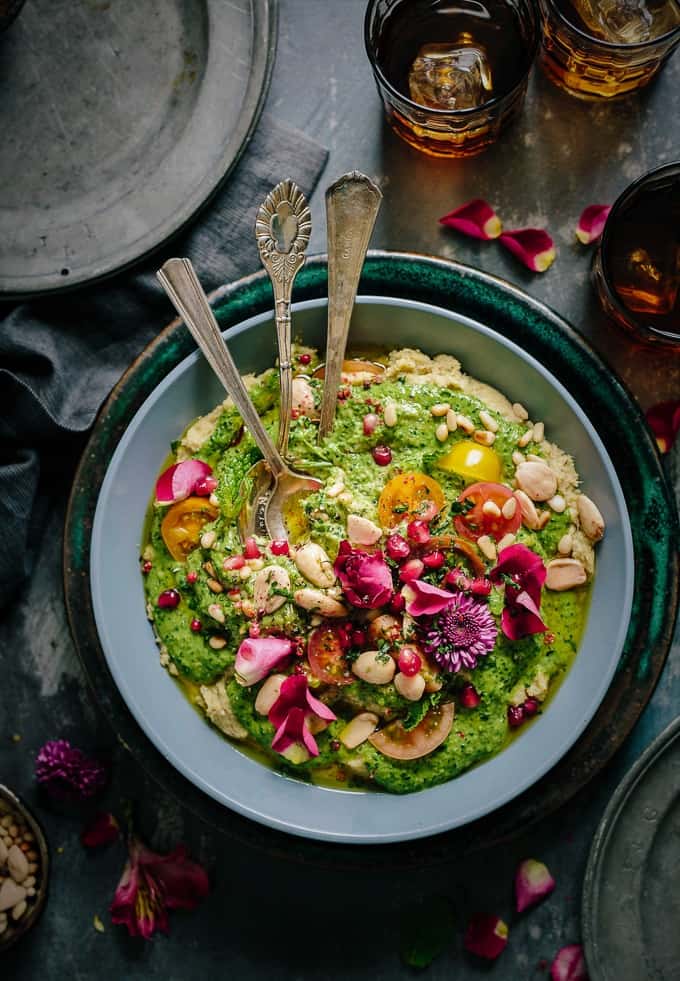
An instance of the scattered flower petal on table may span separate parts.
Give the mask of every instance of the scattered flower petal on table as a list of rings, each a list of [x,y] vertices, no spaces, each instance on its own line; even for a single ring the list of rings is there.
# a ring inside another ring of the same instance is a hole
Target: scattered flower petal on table
[[[603,230],[608,216],[611,210],[611,206],[594,204],[586,207],[580,217],[575,233],[578,240],[585,245],[591,244],[599,239]]]
[[[197,483],[212,474],[212,469],[208,464],[196,459],[190,459],[173,465],[166,469],[158,479],[156,486],[156,502],[162,504],[171,504],[187,498],[193,493]]]
[[[545,230],[536,228],[510,230],[500,235],[499,241],[523,263],[526,267],[535,272],[545,272],[552,264],[556,256],[553,240]]]
[[[129,856],[110,908],[113,924],[125,924],[130,935],[149,939],[157,929],[167,933],[168,925],[167,910],[178,908],[190,910],[195,908],[200,900],[209,893],[209,882],[206,872],[199,864],[189,860],[185,846],[181,844],[166,856],[150,851],[136,836],[131,835],[128,843]]]
[[[81,843],[88,848],[97,848],[109,844],[117,839],[120,833],[120,827],[115,817],[110,812],[102,812],[95,815],[94,817],[83,829],[80,836]]]
[[[495,960],[507,946],[509,931],[507,924],[496,915],[479,913],[472,916],[468,923],[464,939],[464,946],[466,950],[476,955],[490,960]]]
[[[484,199],[473,199],[439,219],[440,223],[459,231],[468,236],[484,240],[489,240],[498,238],[502,230],[502,224],[498,216],[491,206]]]
[[[520,864],[517,870],[515,880],[516,908],[518,912],[522,912],[548,896],[555,888],[555,881],[545,864],[534,859],[527,859]]]
[[[273,637],[249,637],[242,641],[237,651],[235,663],[236,680],[245,687],[250,687],[264,678],[294,652],[294,645],[292,641],[285,638]]]
[[[669,452],[680,430],[680,399],[658,403],[647,410],[646,415],[647,422],[655,436],[660,452],[665,454]]]
[[[589,981],[582,946],[578,944],[573,944],[564,947],[558,952],[551,966],[551,981]]]
[[[102,790],[106,784],[108,777],[107,767],[100,761],[86,757],[84,753],[66,740],[52,740],[44,744],[36,756],[35,774],[38,781],[55,799],[66,800],[86,799],[94,796]]]

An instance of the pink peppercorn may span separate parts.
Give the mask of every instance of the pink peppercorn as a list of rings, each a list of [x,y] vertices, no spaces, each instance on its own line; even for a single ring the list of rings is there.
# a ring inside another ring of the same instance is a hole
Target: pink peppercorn
[[[444,554],[439,550],[434,550],[423,555],[422,560],[426,568],[435,569],[441,568],[444,564],[445,560]]]
[[[405,538],[399,534],[395,533],[388,536],[385,545],[385,550],[389,558],[395,561],[402,561],[409,557],[411,550],[409,545]]]
[[[158,607],[162,609],[174,609],[179,605],[181,598],[180,593],[175,589],[171,588],[164,591],[158,596],[157,603]]]
[[[348,400],[351,396],[351,390],[348,388],[341,388],[338,392],[337,396],[338,400],[343,401]]]
[[[245,559],[253,559],[261,557],[261,552],[253,536],[246,539],[244,550]]]
[[[149,560],[147,560],[142,563],[141,570],[143,574],[148,575],[152,569],[152,562]]]
[[[191,571],[186,574],[186,579],[189,584],[195,584],[198,578],[198,575],[196,571]]]
[[[299,355],[298,360],[300,364],[305,366],[311,364],[311,355],[308,353],[303,353]]]
[[[480,703],[481,697],[472,683],[466,683],[461,690],[459,696],[460,704],[464,707],[470,709],[476,708]]]
[[[274,540],[271,542],[270,549],[272,555],[279,556],[285,556],[289,554],[289,544],[287,540]]]
[[[197,618],[193,618],[190,622],[190,627],[191,631],[197,633],[202,630],[202,625],[201,621]]]
[[[516,706],[510,705],[508,707],[507,714],[508,722],[511,728],[516,728],[522,725],[525,720],[525,715],[523,706]]]
[[[530,697],[524,701],[522,706],[525,716],[532,716],[536,714],[539,710],[540,704],[536,698]]]
[[[415,519],[408,524],[407,529],[407,535],[410,540],[417,544],[423,545],[428,543],[431,537],[428,526],[423,520]]]
[[[392,453],[390,448],[384,445],[377,445],[371,451],[375,463],[380,466],[386,466],[390,464],[392,460]]]

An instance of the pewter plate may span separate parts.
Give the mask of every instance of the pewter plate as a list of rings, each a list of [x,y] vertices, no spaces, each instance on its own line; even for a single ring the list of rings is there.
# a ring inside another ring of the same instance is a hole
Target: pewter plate
[[[676,981],[680,976],[680,893],[677,886],[680,873],[680,721],[678,717],[648,748],[618,787],[603,817],[592,846],[585,879],[583,901],[583,935],[591,981]]]
[[[130,265],[179,231],[207,201],[238,160],[259,115],[273,64],[276,32],[276,0],[153,0],[123,4],[105,0],[30,0],[10,29],[0,37],[0,298],[52,291],[98,279]]]

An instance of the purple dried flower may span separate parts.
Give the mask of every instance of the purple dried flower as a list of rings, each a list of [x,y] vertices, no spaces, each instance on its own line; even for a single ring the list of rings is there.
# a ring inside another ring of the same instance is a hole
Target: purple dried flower
[[[423,648],[443,669],[452,672],[457,672],[464,668],[470,670],[476,667],[478,658],[486,655],[493,649],[498,631],[495,621],[486,604],[462,593],[452,594],[451,602],[440,612],[423,625]]]
[[[63,800],[91,798],[103,789],[107,781],[107,769],[99,761],[87,758],[80,749],[74,747],[66,740],[53,740],[47,742],[40,750],[36,759],[35,775],[38,781],[55,798]]]

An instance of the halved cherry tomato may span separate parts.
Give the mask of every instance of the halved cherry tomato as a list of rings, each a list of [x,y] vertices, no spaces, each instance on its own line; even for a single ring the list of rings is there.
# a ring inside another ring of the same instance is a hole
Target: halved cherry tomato
[[[339,686],[350,684],[355,679],[351,672],[349,665],[345,656],[338,629],[331,625],[324,625],[314,629],[309,635],[307,653],[312,674],[317,678],[327,684]]]
[[[383,364],[359,359],[349,359],[343,361],[342,370],[342,381],[349,384],[359,383],[364,380],[363,375],[369,375],[377,376],[383,374],[385,369]],[[325,378],[325,365],[320,365],[313,373],[313,377],[321,379]]]
[[[484,574],[486,567],[484,563],[472,545],[467,541],[461,538],[449,535],[434,535],[430,540],[426,547],[428,549],[447,550],[449,549],[461,555],[468,563],[473,573],[479,576]]]
[[[427,755],[443,743],[451,731],[454,715],[454,703],[447,703],[430,710],[423,720],[413,729],[405,730],[401,721],[395,721],[368,737],[372,745],[384,755],[394,759],[405,760],[413,760]]]
[[[498,541],[507,534],[516,532],[522,521],[521,509],[518,501],[514,514],[510,519],[501,515],[495,516],[484,513],[483,507],[486,502],[493,502],[500,510],[513,495],[512,489],[500,484],[483,482],[471,485],[462,492],[458,499],[459,502],[472,501],[474,505],[469,511],[455,518],[455,528],[461,535],[476,542],[482,535],[487,535]]]
[[[445,497],[441,487],[437,481],[419,472],[406,472],[393,477],[384,487],[378,503],[378,512],[381,525],[386,528],[394,527],[401,522],[416,519],[431,521],[445,504]]]
[[[205,524],[214,520],[218,515],[218,510],[204,497],[192,496],[171,506],[167,512],[161,524],[161,534],[168,550],[174,559],[178,561],[184,561],[190,552],[198,546],[202,529]]]
[[[491,448],[470,440],[461,440],[455,444],[447,454],[438,460],[436,466],[441,469],[458,474],[468,482],[473,481],[498,481],[502,471],[502,463],[498,454]]]

